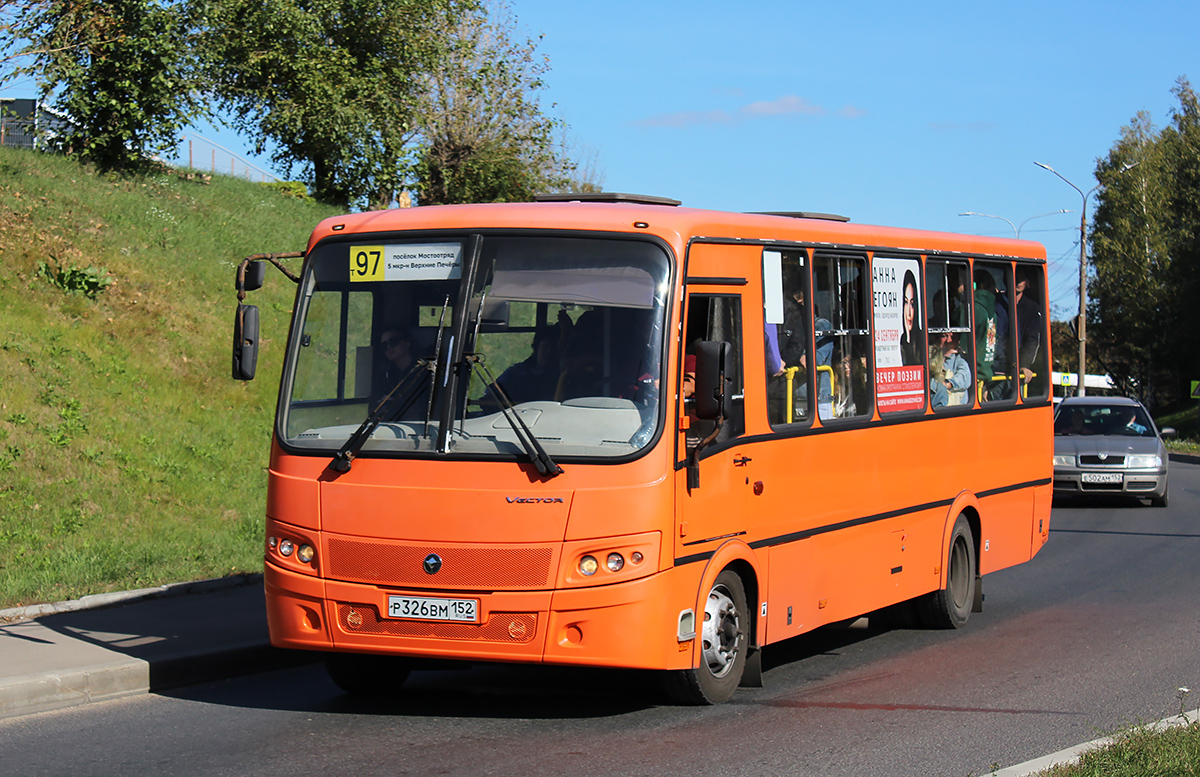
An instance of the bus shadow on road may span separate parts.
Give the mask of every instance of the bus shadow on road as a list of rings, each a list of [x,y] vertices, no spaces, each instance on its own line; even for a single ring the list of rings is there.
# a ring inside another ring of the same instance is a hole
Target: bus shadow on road
[[[578,719],[615,717],[667,704],[656,673],[633,670],[491,664],[464,665],[461,669],[414,671],[401,688],[390,695],[362,696],[345,693],[329,679],[320,663],[305,667],[170,690],[162,694],[173,698],[239,708],[367,716],[508,719]]]

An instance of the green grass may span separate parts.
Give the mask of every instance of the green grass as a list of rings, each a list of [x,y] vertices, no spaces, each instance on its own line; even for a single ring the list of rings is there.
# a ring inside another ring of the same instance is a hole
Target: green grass
[[[1117,735],[1111,744],[1084,753],[1077,764],[1058,766],[1037,773],[1043,777],[1181,777],[1185,775],[1200,775],[1200,723],[1193,723],[1157,732],[1148,727],[1136,727]]]
[[[338,211],[288,197],[259,184],[214,175],[210,183],[169,171],[141,178],[103,177],[66,159],[0,147],[0,465],[0,608],[115,590],[261,570],[261,529],[271,422],[294,285],[274,271],[254,300],[262,316],[259,380],[245,385],[229,378],[235,262],[255,252],[302,250],[314,223]]]
[[[1176,429],[1177,437],[1166,441],[1167,447],[1172,451],[1192,453],[1200,453],[1200,402],[1190,400],[1174,408],[1169,408],[1160,416],[1155,418],[1155,422],[1160,428],[1167,427]]]

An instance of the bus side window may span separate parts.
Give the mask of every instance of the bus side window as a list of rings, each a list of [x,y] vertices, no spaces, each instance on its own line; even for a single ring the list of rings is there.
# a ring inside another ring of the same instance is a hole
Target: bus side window
[[[1008,264],[976,262],[973,271],[975,326],[976,363],[978,375],[977,390],[981,402],[1012,400],[1015,395],[1016,381],[1014,355],[1015,350],[1013,334],[1015,330],[1010,302],[1005,291],[1011,287],[1011,268]]]
[[[688,309],[684,344],[685,356],[695,354],[694,344],[699,341],[722,341],[731,344],[731,353],[726,366],[732,371],[726,375],[730,380],[728,390],[732,392],[732,416],[725,420],[715,442],[719,442],[742,435],[745,431],[741,298],[737,295],[690,294],[688,300]],[[686,438],[689,446],[708,436],[713,428],[713,421],[693,421]]]
[[[781,251],[768,249],[763,252],[764,275],[764,344],[767,391],[768,421],[772,425],[807,422],[812,410],[808,353],[811,327],[811,316],[807,300],[808,293],[807,256],[804,251]]]
[[[969,269],[965,262],[930,259],[926,268],[927,330],[928,334],[930,378],[929,382],[930,404],[935,411],[973,404],[975,389],[972,362],[972,340],[968,317],[970,308],[967,284]]]
[[[1045,324],[1042,308],[1044,297],[1043,284],[1044,275],[1040,266],[1018,265],[1016,272],[1012,297],[1015,311],[1017,354],[1017,368],[1019,372],[1022,396],[1026,398],[1046,398],[1049,386],[1049,371],[1046,365]]]
[[[818,414],[822,421],[872,415],[873,407],[873,382],[869,358],[871,338],[866,260],[857,256],[829,256],[817,255],[814,260],[814,282],[813,307],[818,389]]]

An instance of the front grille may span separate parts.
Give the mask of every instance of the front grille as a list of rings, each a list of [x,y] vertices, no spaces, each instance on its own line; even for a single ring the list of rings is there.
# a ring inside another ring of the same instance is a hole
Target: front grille
[[[521,644],[530,642],[536,637],[538,617],[536,613],[508,613],[492,612],[486,623],[478,624],[448,623],[439,622],[381,619],[375,606],[361,604],[338,603],[338,619],[343,632],[351,633],[455,640],[484,641]],[[351,622],[351,612],[355,616]]]
[[[1131,480],[1126,482],[1126,488],[1130,491],[1150,491],[1156,489],[1158,484],[1157,481],[1152,480],[1148,481]]]
[[[1079,457],[1080,464],[1119,467],[1123,467],[1125,463],[1125,455],[1120,455],[1110,454],[1102,458],[1098,455],[1094,454],[1081,454]]]
[[[534,589],[548,587],[554,551],[548,547],[524,547],[512,548],[439,546],[331,538],[328,544],[326,571],[330,577],[341,580],[391,586],[446,589],[451,588],[489,590]],[[442,560],[441,569],[433,576],[424,572],[423,561],[431,553],[436,553]]]

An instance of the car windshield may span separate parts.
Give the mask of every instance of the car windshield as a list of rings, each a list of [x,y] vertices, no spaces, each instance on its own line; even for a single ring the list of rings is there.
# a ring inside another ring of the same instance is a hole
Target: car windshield
[[[658,431],[658,396],[669,261],[663,248],[643,240],[585,237],[472,235],[404,241],[370,236],[321,244],[309,256],[292,336],[279,419],[280,439],[292,448],[337,452],[358,430],[363,454],[451,454],[524,456],[531,450],[521,425],[552,458],[627,456],[646,446]]]
[[[1106,435],[1113,436],[1155,437],[1154,428],[1143,408],[1139,405],[1114,404],[1110,405],[1083,405],[1063,404],[1060,408],[1055,421],[1055,435],[1066,436]]]

